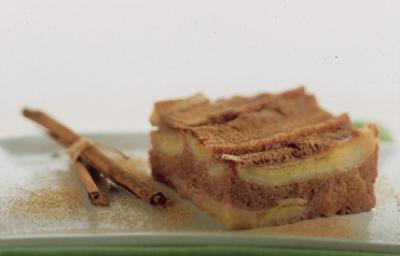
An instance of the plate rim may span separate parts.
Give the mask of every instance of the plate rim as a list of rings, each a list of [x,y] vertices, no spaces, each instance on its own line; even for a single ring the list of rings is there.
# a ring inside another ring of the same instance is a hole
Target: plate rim
[[[65,234],[51,234],[3,236],[0,240],[0,247],[21,246],[82,246],[99,245],[110,246],[114,245],[143,246],[182,246],[195,245],[199,246],[210,245],[218,245],[227,246],[231,245],[246,246],[253,246],[277,248],[304,249],[319,249],[345,251],[360,251],[367,252],[396,253],[400,253],[400,244],[383,242],[383,241],[370,242],[357,240],[347,240],[331,238],[302,237],[296,236],[284,236],[262,235],[243,233],[239,234],[231,231],[217,233],[209,232],[136,232],[134,233],[124,232],[103,234],[95,232],[89,233],[83,233],[73,232]]]

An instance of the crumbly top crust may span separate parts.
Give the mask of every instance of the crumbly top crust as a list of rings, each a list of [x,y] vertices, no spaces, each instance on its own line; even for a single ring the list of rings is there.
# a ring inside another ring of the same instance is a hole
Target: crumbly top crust
[[[313,155],[333,147],[339,143],[350,139],[358,134],[357,130],[352,127],[349,117],[345,114],[335,117],[321,108],[318,104],[314,96],[307,94],[303,87],[278,94],[262,94],[251,97],[235,97],[212,102],[204,96],[199,94],[189,98],[156,103],[152,121],[153,125],[157,126],[161,129],[173,129],[190,134],[195,138],[205,147],[223,159],[246,164],[264,164],[281,162],[294,158],[302,158]]]

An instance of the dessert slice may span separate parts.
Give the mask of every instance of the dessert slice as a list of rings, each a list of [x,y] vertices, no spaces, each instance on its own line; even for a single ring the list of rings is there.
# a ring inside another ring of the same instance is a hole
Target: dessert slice
[[[229,229],[240,229],[291,223],[306,219],[337,214],[347,214],[367,211],[375,206],[374,184],[377,174],[378,130],[375,125],[369,124],[359,129],[353,127],[347,115],[334,116],[319,107],[314,96],[305,93],[304,87],[275,95],[269,94],[261,94],[254,97],[235,97],[212,102],[202,95],[196,95],[186,99],[157,102],[150,121],[159,128],[151,133],[152,145],[150,156],[153,178],[170,186],[183,196],[190,199],[199,207],[215,216]]]

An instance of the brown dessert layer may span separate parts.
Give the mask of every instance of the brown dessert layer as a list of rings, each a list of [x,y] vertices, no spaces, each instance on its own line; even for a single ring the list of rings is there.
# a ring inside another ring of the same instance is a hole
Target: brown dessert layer
[[[223,200],[225,192],[231,199],[231,203],[238,207],[249,209],[260,209],[274,206],[278,200],[291,197],[298,192],[304,192],[304,187],[309,187],[311,192],[311,190],[318,191],[326,185],[321,181],[329,180],[333,177],[346,177],[346,175],[351,175],[353,169],[358,168],[368,163],[368,172],[361,172],[362,176],[369,179],[366,181],[373,183],[376,177],[376,171],[369,167],[376,166],[377,148],[371,148],[369,152],[354,166],[348,170],[333,169],[329,172],[325,174],[314,173],[309,170],[299,170],[303,173],[310,172],[310,177],[300,181],[296,181],[284,184],[278,186],[264,185],[254,182],[250,182],[240,177],[239,172],[241,165],[237,163],[226,163],[208,159],[200,159],[194,155],[191,149],[187,145],[178,157],[167,154],[157,146],[157,142],[154,142],[155,147],[150,152],[150,161],[152,165],[153,176],[162,181],[173,186],[173,179],[186,180],[190,183],[186,184],[192,190],[199,190],[195,193],[207,193],[216,200]],[[301,162],[295,165],[301,166]],[[321,185],[321,187],[315,186],[317,184]]]
[[[152,123],[159,128],[151,134],[153,147],[149,154],[154,178],[176,189],[180,194],[193,200],[196,205],[215,215],[229,228],[245,228],[286,223],[319,216],[329,216],[333,214],[354,213],[371,209],[375,204],[373,185],[377,174],[377,141],[378,131],[375,125],[371,124],[359,129],[354,128],[346,114],[335,117],[320,108],[314,96],[306,94],[303,87],[276,95],[262,94],[252,97],[237,97],[212,102],[200,94],[187,99],[168,101],[157,103],[152,118]]]
[[[200,162],[189,152],[185,152],[178,158],[154,150],[150,152],[153,178],[170,186],[186,197],[193,200],[196,205],[216,216],[224,223],[227,228],[253,228],[258,226],[283,224],[321,216],[330,216],[336,214],[346,214],[367,211],[375,206],[374,184],[377,174],[377,149],[358,165],[347,171],[337,170],[328,175],[278,186],[261,185],[248,182],[239,177],[232,166],[225,170],[222,175],[214,176],[210,173],[210,165],[204,162]],[[296,215],[288,219],[270,219],[268,223],[261,224],[253,218],[263,219],[268,210],[279,206],[281,202],[290,199],[304,199],[300,216]],[[213,202],[215,210],[209,208],[206,202]],[[224,216],[219,215],[224,209],[228,209]],[[237,210],[239,218],[235,218]],[[240,216],[244,215],[244,221]]]

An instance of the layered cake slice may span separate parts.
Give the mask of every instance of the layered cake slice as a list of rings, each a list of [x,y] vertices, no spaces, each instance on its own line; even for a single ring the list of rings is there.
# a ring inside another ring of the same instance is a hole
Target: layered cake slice
[[[377,174],[378,131],[375,125],[370,124],[358,129],[352,126],[347,115],[334,116],[319,107],[314,96],[305,93],[304,87],[279,94],[261,94],[254,97],[234,97],[213,102],[200,94],[184,99],[157,102],[150,120],[157,129],[151,133],[152,145],[150,156],[153,177],[173,188],[181,195],[192,200],[198,207],[214,215],[229,229],[240,229],[291,223],[306,219],[337,214],[347,214],[367,211],[375,206],[374,184]]]

